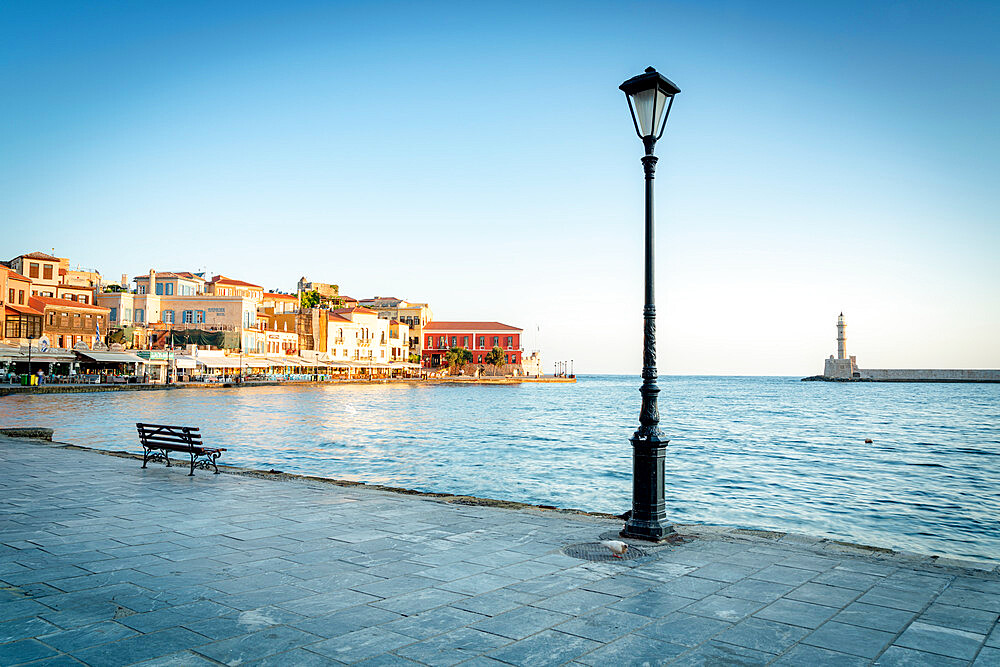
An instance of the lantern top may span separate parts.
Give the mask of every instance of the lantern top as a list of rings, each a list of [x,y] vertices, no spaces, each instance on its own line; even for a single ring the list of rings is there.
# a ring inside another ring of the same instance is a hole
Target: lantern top
[[[627,95],[631,95],[640,91],[658,88],[668,96],[672,96],[677,94],[681,91],[675,84],[658,72],[652,67],[647,67],[644,73],[631,78],[621,84],[619,88]]]

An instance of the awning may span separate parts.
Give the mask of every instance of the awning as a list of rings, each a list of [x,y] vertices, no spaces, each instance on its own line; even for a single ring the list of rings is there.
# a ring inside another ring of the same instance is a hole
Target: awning
[[[107,363],[145,363],[145,360],[133,354],[125,352],[109,351],[74,350],[76,353],[96,362]]]
[[[230,357],[197,357],[196,362],[203,366],[211,368],[240,368],[241,364],[239,357],[232,358]],[[243,365],[246,366],[245,359]]]
[[[267,357],[267,360],[271,363],[272,367],[289,367],[312,366],[313,364],[302,359],[296,356],[289,356],[285,357]]]
[[[176,368],[183,369],[193,369],[197,367],[196,360],[193,358],[187,358],[175,357],[175,364]]]

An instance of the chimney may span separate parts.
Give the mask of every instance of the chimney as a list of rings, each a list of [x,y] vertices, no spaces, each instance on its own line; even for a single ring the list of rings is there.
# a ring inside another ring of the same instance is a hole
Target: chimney
[[[155,294],[155,284],[156,274],[155,270],[151,268],[149,272],[149,284],[147,290],[147,294]]]
[[[123,289],[123,290],[128,291],[128,282],[127,275],[122,273],[121,278],[121,282],[120,284]]]

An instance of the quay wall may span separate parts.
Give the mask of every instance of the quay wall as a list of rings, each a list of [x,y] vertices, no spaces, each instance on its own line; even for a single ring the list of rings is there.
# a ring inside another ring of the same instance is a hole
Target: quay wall
[[[974,369],[857,369],[861,379],[873,381],[924,382],[1000,382],[1000,370]]]

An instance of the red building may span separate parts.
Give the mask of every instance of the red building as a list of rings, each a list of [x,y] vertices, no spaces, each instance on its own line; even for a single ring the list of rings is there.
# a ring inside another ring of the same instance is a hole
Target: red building
[[[523,350],[521,344],[522,329],[497,322],[475,322],[433,321],[424,325],[422,332],[423,343],[422,362],[425,367],[435,367],[444,364],[446,351],[452,347],[462,347],[471,351],[473,355],[472,363],[485,364],[487,354],[497,345],[504,351],[508,364],[520,364]]]

